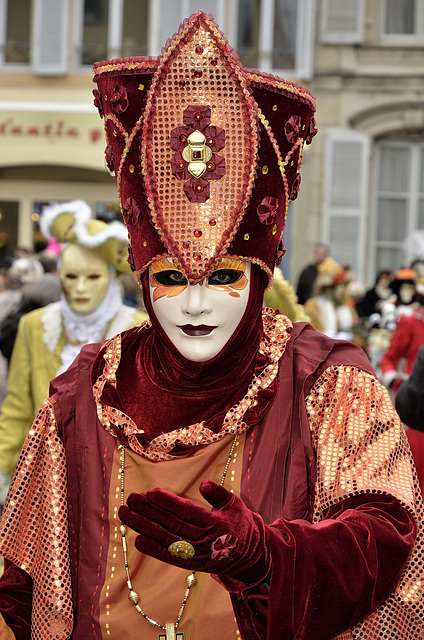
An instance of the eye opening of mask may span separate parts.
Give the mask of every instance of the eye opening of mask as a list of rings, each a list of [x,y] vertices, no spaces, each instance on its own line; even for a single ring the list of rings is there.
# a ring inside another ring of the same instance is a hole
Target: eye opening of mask
[[[164,270],[154,274],[154,279],[160,284],[164,286],[187,285],[187,279],[181,271],[175,270]]]
[[[243,273],[242,271],[233,269],[218,269],[211,274],[208,279],[208,285],[219,285],[223,286],[227,285],[231,285],[235,283],[242,277]]]

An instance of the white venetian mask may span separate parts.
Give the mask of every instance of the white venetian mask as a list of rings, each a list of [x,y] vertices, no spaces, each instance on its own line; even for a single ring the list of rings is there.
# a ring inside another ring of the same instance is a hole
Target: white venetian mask
[[[107,292],[110,282],[110,270],[108,262],[88,249],[76,244],[71,244],[64,248],[61,260],[60,273],[60,278],[63,292],[70,307],[74,312],[81,314],[90,314],[99,306]]]
[[[238,326],[244,314],[249,299],[251,263],[231,258],[223,258],[209,278],[198,284],[189,284],[183,273],[174,264],[170,259],[165,258],[156,261],[150,266],[149,277],[150,295],[155,314],[162,328],[172,343],[186,359],[196,362],[205,362],[215,357],[224,347]]]

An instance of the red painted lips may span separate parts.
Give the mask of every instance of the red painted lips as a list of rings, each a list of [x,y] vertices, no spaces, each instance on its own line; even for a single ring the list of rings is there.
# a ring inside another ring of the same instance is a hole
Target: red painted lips
[[[187,325],[177,325],[186,335],[191,336],[202,336],[209,335],[217,326],[199,325],[193,325],[189,324]]]

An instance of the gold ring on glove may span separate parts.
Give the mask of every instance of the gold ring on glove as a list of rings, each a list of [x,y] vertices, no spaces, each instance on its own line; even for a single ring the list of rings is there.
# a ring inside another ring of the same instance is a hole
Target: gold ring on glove
[[[190,559],[195,555],[195,551],[193,546],[188,542],[184,540],[180,540],[173,543],[168,546],[168,551],[172,556],[184,559]]]

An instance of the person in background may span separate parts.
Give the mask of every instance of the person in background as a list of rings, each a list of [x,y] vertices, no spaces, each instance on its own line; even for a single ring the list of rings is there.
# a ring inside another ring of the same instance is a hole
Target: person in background
[[[4,274],[5,287],[0,293],[0,329],[4,320],[7,316],[20,302],[22,287],[40,278],[43,273],[43,268],[40,262],[35,258],[15,258],[11,257],[4,260]],[[6,359],[0,352],[0,407],[6,396],[7,390],[8,364]]]
[[[395,302],[396,298],[390,286],[394,274],[388,269],[381,269],[377,275],[373,287],[367,290],[363,299],[357,302],[355,307],[359,318],[366,321],[370,327],[379,327],[381,318],[381,309],[383,303],[392,297],[392,302]]]
[[[424,344],[424,293],[421,285],[417,288],[415,271],[411,269],[402,269],[397,275],[392,285],[393,289],[397,296],[396,316],[397,320],[389,345],[382,358],[380,367],[381,371],[380,378],[383,384],[395,394],[402,380],[406,379],[411,373],[420,346]]]
[[[23,315],[48,304],[59,300],[61,288],[58,276],[51,273],[45,273],[34,281],[22,286],[19,304],[17,304],[3,320],[0,326],[0,351],[6,359],[9,365],[17,332],[20,319]]]
[[[264,299],[264,304],[271,308],[279,311],[294,321],[310,321],[306,313],[303,305],[299,304],[293,287],[289,281],[284,276],[280,267],[274,268],[274,275],[271,288],[265,292]]]
[[[289,202],[297,197],[303,146],[315,136],[315,100],[305,88],[243,66],[212,18],[200,10],[182,24],[159,58],[134,57],[96,63],[94,73],[96,106],[105,120],[106,158],[116,174],[122,213],[130,234],[130,261],[142,287],[149,320],[102,343],[84,346],[71,367],[51,383],[51,396],[42,405],[24,446],[1,521],[0,551],[5,557],[5,569],[0,581],[0,630],[19,638],[68,639],[212,640],[297,638],[301,640],[355,637],[407,640],[424,634],[422,543],[423,504],[405,433],[385,388],[376,379],[364,352],[354,344],[332,339],[263,305],[263,297],[283,254],[283,234]]]
[[[304,267],[299,276],[296,291],[299,304],[304,305],[307,300],[313,296],[315,292],[314,288],[314,284],[318,275],[319,266],[329,255],[329,249],[327,245],[321,243],[315,244],[314,253],[314,262]]]
[[[424,344],[418,350],[417,356],[411,373],[408,379],[400,384],[395,399],[395,407],[401,419],[407,426],[407,435],[412,451],[420,483],[422,493],[424,494]]]
[[[10,361],[7,391],[0,413],[0,489],[4,493],[14,472],[21,448],[38,408],[48,395],[50,380],[68,368],[84,344],[93,343],[107,338],[146,319],[147,315],[122,304],[122,289],[117,280],[117,272],[129,270],[127,256],[127,230],[120,221],[109,224],[91,218],[91,209],[84,201],[76,200],[71,202],[52,205],[44,208],[40,221],[40,228],[46,237],[53,236],[66,244],[60,257],[59,271],[61,290],[60,300],[54,302],[23,315],[20,319]]]
[[[6,279],[6,288],[0,292],[0,324],[13,308],[19,303],[21,295],[21,289],[24,285],[34,281],[42,276],[44,270],[39,260],[35,258],[27,257],[14,259],[7,272]]]
[[[307,300],[304,306],[313,327],[318,331],[332,338],[353,340],[353,328],[357,321],[357,316],[353,307],[347,304],[348,284],[353,281],[353,275],[351,270],[338,263],[328,256],[321,263],[318,268],[318,274],[314,285],[315,295]]]
[[[415,270],[411,268],[400,268],[393,276],[390,283],[390,288],[393,294],[381,301],[380,308],[381,318],[379,324],[379,328],[394,331],[400,318],[411,315],[418,306],[416,284],[417,276]]]

